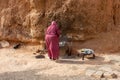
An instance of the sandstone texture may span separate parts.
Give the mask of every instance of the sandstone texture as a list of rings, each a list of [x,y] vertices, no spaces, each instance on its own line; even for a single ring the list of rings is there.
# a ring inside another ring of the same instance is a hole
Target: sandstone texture
[[[101,44],[97,49],[102,50],[106,50],[110,51],[112,47],[116,48],[111,51],[112,52],[117,51],[120,45],[116,47],[115,45],[119,43],[118,38],[119,31],[118,29],[120,25],[120,1],[118,0],[0,0],[0,39],[16,41],[29,42],[39,42],[40,40],[44,40],[44,31],[48,25],[49,25],[52,20],[56,20],[58,23],[63,35],[72,36],[72,39],[75,40],[82,41],[80,40],[85,41],[89,39],[94,38],[99,40],[100,39],[101,43],[104,43],[108,45],[104,46]],[[91,47],[89,43],[88,43],[83,46]],[[94,46],[91,48],[95,49]],[[104,34],[105,32],[105,36],[103,36]],[[93,43],[96,44],[96,42]],[[101,48],[104,47],[104,49]]]

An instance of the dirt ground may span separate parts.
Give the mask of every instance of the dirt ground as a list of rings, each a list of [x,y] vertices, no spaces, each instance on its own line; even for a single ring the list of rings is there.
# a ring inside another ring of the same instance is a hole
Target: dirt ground
[[[31,45],[26,47],[24,46],[23,46],[19,49],[13,49],[12,47],[8,48],[1,48],[0,51],[0,80],[101,80],[96,78],[86,76],[85,73],[85,72],[87,69],[96,68],[96,69],[101,66],[107,65],[111,67],[114,71],[115,68],[116,70],[120,68],[112,63],[119,61],[120,57],[119,55],[100,55],[96,53],[97,56],[96,59],[92,60],[85,59],[84,61],[80,60],[82,59],[74,56],[72,57],[65,57],[61,56],[59,61],[57,62],[50,60],[47,57],[47,55],[45,55],[45,58],[38,58],[34,57],[37,55],[32,54],[40,47],[38,46],[31,46]]]

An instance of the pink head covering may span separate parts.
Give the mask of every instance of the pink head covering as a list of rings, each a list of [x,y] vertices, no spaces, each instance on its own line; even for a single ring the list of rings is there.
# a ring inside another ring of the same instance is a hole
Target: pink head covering
[[[56,21],[52,21],[50,26],[47,28],[46,33],[47,34],[55,35],[59,36],[60,32],[60,31],[57,25]]]
[[[56,21],[52,21],[51,24],[52,25],[57,25]]]

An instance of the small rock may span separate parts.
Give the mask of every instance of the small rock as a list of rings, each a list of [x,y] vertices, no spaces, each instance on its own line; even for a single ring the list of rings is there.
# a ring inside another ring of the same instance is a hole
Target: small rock
[[[5,48],[3,47],[9,47],[10,45],[8,41],[2,40],[4,41],[0,41],[0,43],[1,47]]]
[[[103,73],[105,72],[102,71],[98,71],[92,75],[97,78],[102,78],[103,77]]]
[[[93,70],[87,70],[85,74],[87,76],[91,76],[97,71]]]
[[[20,43],[17,44],[13,46],[15,47],[12,48],[17,49],[22,45]]]
[[[105,78],[112,78],[112,74],[114,73],[109,72],[105,72],[104,75]]]
[[[120,72],[118,71],[113,71],[114,74],[117,74],[118,77],[120,77]]]
[[[117,78],[118,77],[117,74],[113,73],[111,76],[113,77],[111,78]]]

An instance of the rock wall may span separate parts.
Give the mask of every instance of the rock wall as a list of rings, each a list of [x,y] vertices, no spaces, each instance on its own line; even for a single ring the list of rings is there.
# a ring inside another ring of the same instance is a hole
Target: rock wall
[[[111,30],[112,30],[120,25],[120,0],[0,0],[0,39],[3,39],[17,41],[30,42],[34,42],[44,39],[44,30],[49,24],[52,20],[57,20],[58,23],[61,30],[62,30],[62,34],[64,34],[70,36],[75,40],[85,40],[88,38],[90,38],[102,32],[107,32]]]

